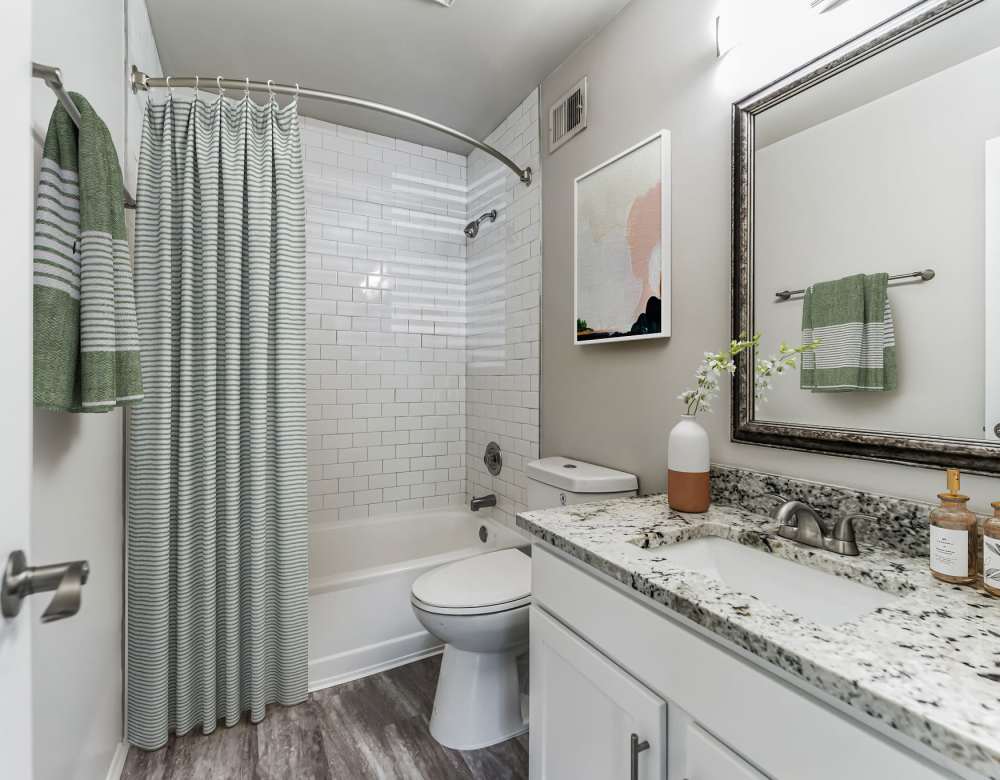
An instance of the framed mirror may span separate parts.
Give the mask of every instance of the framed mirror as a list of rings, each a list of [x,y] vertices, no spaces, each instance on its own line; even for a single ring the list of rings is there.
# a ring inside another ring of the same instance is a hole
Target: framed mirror
[[[732,402],[732,439],[739,442],[928,466],[958,466],[975,473],[1000,474],[1000,0],[938,0],[913,7],[733,105],[733,335],[761,333],[760,348],[738,355]],[[755,408],[755,361],[776,352],[780,341],[795,345],[818,339],[819,347],[803,356],[803,370],[775,382],[766,402]]]

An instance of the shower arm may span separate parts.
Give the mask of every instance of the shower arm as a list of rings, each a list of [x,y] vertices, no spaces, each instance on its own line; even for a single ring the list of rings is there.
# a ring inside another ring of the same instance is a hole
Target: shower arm
[[[325,101],[367,109],[399,118],[425,126],[466,143],[490,155],[512,170],[525,185],[530,186],[532,179],[532,169],[528,167],[522,168],[509,158],[493,147],[453,128],[413,113],[380,103],[350,96],[292,85],[217,77],[185,76],[153,77],[143,72],[133,65],[131,71],[131,84],[133,93],[156,88],[213,88],[218,91],[267,92],[273,95],[279,94]]]

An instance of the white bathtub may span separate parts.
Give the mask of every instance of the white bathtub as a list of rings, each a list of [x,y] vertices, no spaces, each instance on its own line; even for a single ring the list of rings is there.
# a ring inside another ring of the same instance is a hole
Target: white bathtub
[[[528,545],[520,534],[490,519],[488,511],[473,512],[459,509],[444,509],[314,525],[310,530],[310,611],[309,684],[312,691],[425,657],[441,650],[441,644],[423,629],[414,616],[409,602],[412,582],[424,572],[448,562],[502,548]],[[480,529],[486,527],[487,541],[480,541]]]

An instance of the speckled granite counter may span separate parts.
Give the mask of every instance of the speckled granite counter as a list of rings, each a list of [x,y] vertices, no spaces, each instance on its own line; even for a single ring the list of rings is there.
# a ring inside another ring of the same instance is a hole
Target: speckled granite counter
[[[930,577],[926,558],[905,556],[898,538],[885,545],[867,543],[856,559],[806,547],[776,537],[773,519],[737,508],[715,505],[705,515],[682,515],[669,509],[663,495],[520,513],[516,523],[531,534],[674,611],[729,642],[987,777],[1000,779],[1000,602],[969,588],[948,586]],[[724,537],[900,596],[899,601],[834,628],[820,625],[747,595],[728,589],[719,581],[698,572],[677,568],[656,553],[656,547],[705,536]]]

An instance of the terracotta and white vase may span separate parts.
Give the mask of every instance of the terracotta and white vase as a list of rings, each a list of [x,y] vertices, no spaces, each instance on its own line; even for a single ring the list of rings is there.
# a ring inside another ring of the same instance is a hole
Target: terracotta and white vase
[[[668,464],[667,481],[668,503],[672,509],[683,512],[702,513],[708,510],[710,503],[710,446],[708,434],[693,415],[682,415],[681,419],[670,432],[668,444]]]

